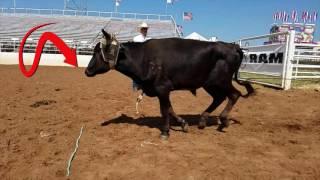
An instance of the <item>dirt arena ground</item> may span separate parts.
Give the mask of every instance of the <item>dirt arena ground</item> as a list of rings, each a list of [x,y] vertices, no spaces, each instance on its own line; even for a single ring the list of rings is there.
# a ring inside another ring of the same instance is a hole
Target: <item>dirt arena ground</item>
[[[162,122],[160,117],[158,101],[154,98],[145,98],[142,105],[145,118],[135,115],[135,102],[136,94],[131,91],[131,80],[117,72],[113,72],[93,78],[86,78],[82,68],[75,69],[64,67],[40,67],[34,77],[25,79],[17,66],[0,66],[0,179],[67,179],[66,174],[67,162],[73,150],[81,128],[84,127],[78,151],[72,163],[70,179],[179,179],[183,180],[226,179],[320,179],[320,92],[316,89],[277,90],[255,85],[256,95],[248,99],[240,99],[233,110],[230,117],[242,123],[232,124],[224,133],[216,132],[215,118],[222,108],[214,112],[207,128],[203,130],[196,128],[199,115],[212,100],[201,88],[196,98],[189,92],[174,92],[171,97],[175,111],[190,122],[189,133],[182,133],[179,126],[174,126],[169,141],[159,140],[159,128]]]

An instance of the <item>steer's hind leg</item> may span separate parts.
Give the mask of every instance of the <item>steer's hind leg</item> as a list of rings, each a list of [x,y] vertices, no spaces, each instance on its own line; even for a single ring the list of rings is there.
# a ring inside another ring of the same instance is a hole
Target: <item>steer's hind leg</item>
[[[227,93],[228,101],[228,102],[225,108],[222,112],[219,117],[220,117],[221,124],[219,126],[217,130],[219,131],[223,131],[223,128],[225,128],[229,126],[229,121],[228,116],[229,112],[230,112],[237,101],[241,94],[239,91],[232,86],[231,86],[228,95]]]
[[[204,87],[205,90],[213,97],[213,101],[209,106],[201,115],[201,117],[198,126],[199,129],[204,129],[206,126],[207,120],[211,112],[212,113],[226,98],[226,96],[224,92],[218,88],[216,87]]]
[[[161,113],[163,118],[165,122],[163,128],[162,128],[160,137],[165,140],[168,139],[169,135],[170,123],[170,117],[169,110],[171,106],[171,104],[169,98],[169,92],[168,94],[159,96],[160,108]]]

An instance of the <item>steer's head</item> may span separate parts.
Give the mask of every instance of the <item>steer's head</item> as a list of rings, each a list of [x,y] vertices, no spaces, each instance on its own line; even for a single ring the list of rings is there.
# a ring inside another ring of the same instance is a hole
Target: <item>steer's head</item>
[[[105,73],[109,71],[111,69],[115,67],[117,60],[119,52],[120,45],[118,41],[116,40],[115,36],[110,34],[106,32],[102,29],[103,36],[100,41],[95,47],[94,50],[93,55],[85,71],[85,74],[89,77],[95,76],[97,74]]]

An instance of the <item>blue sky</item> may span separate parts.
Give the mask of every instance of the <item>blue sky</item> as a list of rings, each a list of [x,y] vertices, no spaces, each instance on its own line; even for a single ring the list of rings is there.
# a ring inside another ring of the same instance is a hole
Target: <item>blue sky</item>
[[[167,13],[173,15],[176,19],[177,23],[183,26],[184,34],[188,34],[195,31],[207,37],[216,36],[221,40],[230,41],[236,40],[242,37],[257,35],[267,34],[273,21],[273,13],[277,11],[285,11],[290,12],[297,9],[299,17],[301,16],[301,12],[307,10],[311,12],[317,11],[318,13],[317,27],[315,35],[316,40],[320,42],[320,32],[319,28],[320,20],[320,0],[179,0],[173,4],[175,5],[169,5],[167,9]],[[166,0],[122,0],[121,4],[119,8],[119,12],[129,12],[146,13],[165,14],[166,10]],[[16,0],[17,7],[42,8],[48,8],[63,9],[63,0]],[[88,10],[109,11],[114,11],[114,0],[87,0],[87,4]],[[193,12],[193,21],[187,22],[182,22],[182,14],[184,11]],[[0,0],[0,7],[12,7],[13,0]],[[81,1],[85,3],[85,0],[73,0],[77,2]]]

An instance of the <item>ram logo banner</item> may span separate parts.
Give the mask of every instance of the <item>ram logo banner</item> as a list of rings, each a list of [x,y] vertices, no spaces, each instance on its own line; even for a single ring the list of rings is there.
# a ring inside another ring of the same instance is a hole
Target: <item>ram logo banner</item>
[[[254,53],[246,54],[244,57],[245,61],[249,63],[273,63],[282,64],[283,60],[283,53],[281,52],[279,53]]]
[[[269,44],[269,45],[250,47],[244,47],[245,51],[243,61],[243,65],[240,69],[240,71],[245,72],[261,73],[265,74],[274,75],[278,75],[282,74],[283,68],[283,64],[285,56],[285,44]]]

